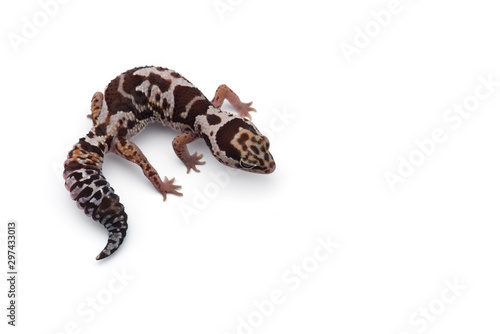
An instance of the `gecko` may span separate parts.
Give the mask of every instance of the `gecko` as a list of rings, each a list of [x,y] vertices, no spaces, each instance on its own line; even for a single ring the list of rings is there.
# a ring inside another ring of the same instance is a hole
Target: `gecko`
[[[103,225],[108,230],[108,242],[95,259],[100,260],[106,258],[115,252],[123,242],[128,228],[127,215],[118,195],[114,191],[102,173],[102,165],[105,154],[111,152],[139,166],[144,174],[166,201],[166,194],[183,195],[177,190],[182,187],[174,184],[175,179],[162,179],[143,153],[131,139],[142,131],[150,123],[158,122],[179,132],[172,142],[174,152],[187,168],[187,174],[192,170],[199,172],[198,166],[205,164],[202,154],[188,152],[187,145],[197,139],[202,138],[215,158],[224,165],[253,173],[270,174],[275,170],[276,164],[269,150],[270,144],[268,138],[262,134],[252,122],[250,112],[255,110],[250,103],[243,103],[240,99],[228,86],[223,84],[218,87],[212,100],[208,100],[192,83],[175,71],[162,67],[147,66],[131,69],[121,74],[109,83],[102,92],[97,92],[92,96],[90,117],[93,124],[91,130],[75,144],[69,152],[64,164],[63,176],[65,180],[65,186],[78,208],[83,209],[86,215]],[[221,110],[225,99],[236,109],[237,114]]]

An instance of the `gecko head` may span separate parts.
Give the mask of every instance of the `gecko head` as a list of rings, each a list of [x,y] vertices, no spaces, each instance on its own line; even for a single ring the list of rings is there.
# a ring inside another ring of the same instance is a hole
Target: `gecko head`
[[[268,138],[265,136],[253,133],[246,129],[241,129],[233,139],[232,145],[240,150],[240,159],[238,164],[236,167],[243,170],[251,172],[269,174],[273,172],[276,166],[273,158],[269,150],[270,144]]]
[[[253,173],[270,174],[275,170],[276,164],[269,150],[270,144],[268,138],[260,133],[250,120],[239,118],[233,118],[219,128],[213,141],[212,150],[215,157],[222,163],[228,166]]]

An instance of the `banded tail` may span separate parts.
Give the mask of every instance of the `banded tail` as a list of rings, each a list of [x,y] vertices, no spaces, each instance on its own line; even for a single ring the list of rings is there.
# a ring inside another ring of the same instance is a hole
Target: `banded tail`
[[[64,169],[63,176],[65,180],[66,189],[70,192],[71,198],[76,201],[78,207],[84,210],[85,214],[101,224],[108,230],[108,241],[106,246],[96,258],[96,260],[100,260],[109,256],[117,250],[122,243],[126,235],[127,227],[127,215],[124,211],[124,207],[119,201],[119,196],[115,194],[113,189],[102,174],[102,163],[105,152],[108,150],[108,145],[103,136],[97,136],[92,129],[85,137],[81,138],[69,153],[67,159],[64,164]]]

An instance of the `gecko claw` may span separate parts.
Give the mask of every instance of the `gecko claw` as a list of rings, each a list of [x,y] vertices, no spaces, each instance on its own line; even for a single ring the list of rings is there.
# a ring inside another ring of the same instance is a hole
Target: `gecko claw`
[[[256,112],[256,109],[252,107],[249,106],[251,106],[253,102],[248,102],[250,103],[241,103],[235,107],[240,117],[244,118],[248,118],[250,121],[252,118],[249,112],[254,111],[252,112]]]
[[[181,186],[173,184],[175,180],[175,177],[170,180],[166,177],[165,176],[163,183],[162,183],[160,192],[163,196],[163,201],[166,201],[166,194],[171,193],[178,196],[183,196],[183,194],[175,190],[181,188]]]
[[[195,171],[196,172],[200,172],[200,170],[195,166],[198,165],[204,165],[205,163],[206,162],[200,160],[203,156],[203,154],[198,154],[196,151],[194,154],[190,156],[189,160],[185,162],[185,164],[187,168],[187,173],[189,173],[191,169]]]

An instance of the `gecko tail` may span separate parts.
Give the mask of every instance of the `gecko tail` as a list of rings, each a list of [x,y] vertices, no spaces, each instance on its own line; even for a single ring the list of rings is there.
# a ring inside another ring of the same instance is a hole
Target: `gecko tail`
[[[107,148],[103,138],[96,139],[96,135],[91,131],[88,135],[80,140],[69,153],[67,159],[64,164],[64,171],[63,176],[65,180],[65,185],[70,194],[71,198],[76,201],[78,207],[84,210],[85,214],[101,224],[108,230],[108,243],[96,259],[99,260],[106,258],[116,251],[122,243],[126,235],[127,227],[127,216],[118,196],[102,174],[102,163],[104,152]]]
[[[115,194],[111,194],[108,198],[111,202],[108,208],[109,208],[103,216],[98,218],[100,222],[108,231],[108,240],[106,246],[96,258],[97,261],[103,259],[114,253],[120,246],[122,244],[125,237],[128,226],[127,221],[127,215],[124,210],[124,206],[119,201],[119,197]]]
[[[101,260],[105,258],[106,258],[112,254],[119,248],[123,241],[125,237],[126,233],[126,224],[125,227],[119,227],[120,232],[109,232],[108,241],[105,247],[99,254],[96,258],[96,260]]]

